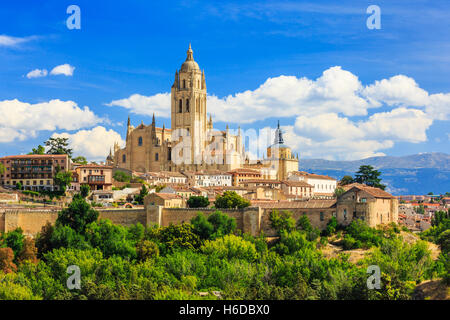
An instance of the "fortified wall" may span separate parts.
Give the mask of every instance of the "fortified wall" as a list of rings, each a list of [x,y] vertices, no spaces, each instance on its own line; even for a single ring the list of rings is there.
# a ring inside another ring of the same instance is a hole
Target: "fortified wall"
[[[242,209],[221,209],[222,212],[236,219],[238,229],[255,236],[262,232],[267,236],[272,236],[276,233],[270,226],[269,216],[273,209],[281,212],[286,210],[291,212],[293,217],[296,221],[303,215],[307,216],[313,226],[323,230],[334,215],[340,224],[347,225],[354,219],[362,219],[366,221],[373,227],[379,224],[388,223],[392,221],[397,222],[398,217],[397,200],[387,201],[380,199],[376,201],[363,203],[342,199],[342,201],[325,200],[306,202],[299,207],[298,203],[269,205],[259,204],[255,207],[249,207]],[[145,226],[159,225],[164,226],[175,224],[187,223],[201,211],[207,216],[213,213],[216,209],[206,208],[191,209],[187,208],[165,208],[161,206],[151,204],[146,197],[144,208],[120,209],[98,209],[100,219],[109,219],[115,224],[128,226],[140,223]],[[58,211],[54,209],[7,208],[0,209],[0,232],[7,232],[20,226],[26,235],[35,236],[47,222],[54,223],[58,215]]]

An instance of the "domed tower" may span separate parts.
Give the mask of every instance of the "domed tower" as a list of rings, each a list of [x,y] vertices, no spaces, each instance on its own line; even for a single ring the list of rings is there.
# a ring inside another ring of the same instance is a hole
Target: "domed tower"
[[[276,128],[275,135],[274,144],[273,144],[267,148],[267,157],[265,160],[265,162],[270,164],[272,168],[277,170],[277,180],[286,180],[290,172],[294,171],[298,171],[298,154],[295,158],[293,154],[290,147],[284,144],[283,134],[278,120],[277,130]]]
[[[207,92],[204,72],[201,71],[198,65],[194,60],[191,45],[189,45],[185,62],[181,66],[180,70],[176,70],[175,79],[171,89],[171,127],[173,133],[177,129],[185,129],[191,140],[191,163],[194,163],[195,157],[199,157],[206,144],[207,117],[206,112],[206,100]],[[172,135],[174,142],[181,140]]]

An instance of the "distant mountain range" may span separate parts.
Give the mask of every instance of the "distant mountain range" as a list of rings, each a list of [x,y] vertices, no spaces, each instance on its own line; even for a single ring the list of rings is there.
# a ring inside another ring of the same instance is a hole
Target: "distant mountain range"
[[[299,170],[320,174],[328,175],[337,179],[341,179],[345,175],[354,175],[361,165],[370,165],[381,172],[382,183],[387,185],[387,191],[395,195],[417,194],[426,194],[429,192],[436,194],[442,194],[446,192],[450,192],[450,155],[443,153],[422,153],[418,154],[398,157],[391,156],[373,157],[360,160],[350,161],[334,161],[319,159],[301,159],[299,165]]]

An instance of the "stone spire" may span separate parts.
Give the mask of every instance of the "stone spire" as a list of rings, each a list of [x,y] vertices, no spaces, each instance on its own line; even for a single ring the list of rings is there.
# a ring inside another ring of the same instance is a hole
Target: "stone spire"
[[[284,140],[282,134],[282,130],[280,128],[280,123],[278,119],[278,123],[277,128],[275,133],[275,137],[274,144],[284,144]]]
[[[186,61],[191,61],[195,60],[193,58],[193,51],[191,47],[191,43],[189,43],[189,48],[187,52],[187,56]]]
[[[127,138],[131,132],[131,127],[130,116],[128,116],[127,127]]]

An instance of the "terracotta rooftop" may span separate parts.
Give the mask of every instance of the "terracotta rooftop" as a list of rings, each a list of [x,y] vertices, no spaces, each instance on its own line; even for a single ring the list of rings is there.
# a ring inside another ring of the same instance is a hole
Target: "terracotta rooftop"
[[[248,180],[241,181],[240,184],[255,183],[267,183],[275,184],[279,184],[283,183],[279,180],[265,179],[246,179]]]
[[[179,195],[170,193],[155,193],[155,195],[160,197],[161,198],[165,200],[178,199],[182,198]]]
[[[282,183],[288,186],[297,187],[310,187],[312,188],[313,186],[309,184],[304,181],[282,181]]]
[[[348,185],[343,186],[344,191],[348,191],[353,188],[358,188],[356,189],[362,190],[373,196],[377,198],[395,198],[394,196],[387,192],[379,188],[372,187],[362,184],[357,183],[353,183]]]
[[[320,175],[312,173],[310,173],[303,171],[296,171],[291,173],[293,175],[299,176],[303,176],[315,179],[320,179],[333,180],[337,180],[333,178],[325,175]]]
[[[29,155],[13,155],[2,157],[1,156],[0,160],[5,159],[13,159],[32,158],[63,158],[67,157],[67,154],[44,154],[40,155],[36,154],[33,154]]]

